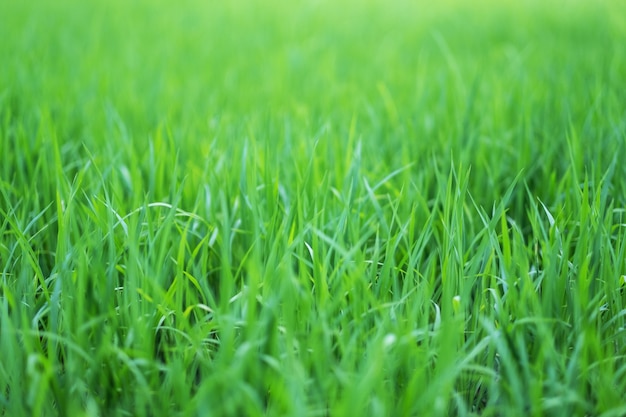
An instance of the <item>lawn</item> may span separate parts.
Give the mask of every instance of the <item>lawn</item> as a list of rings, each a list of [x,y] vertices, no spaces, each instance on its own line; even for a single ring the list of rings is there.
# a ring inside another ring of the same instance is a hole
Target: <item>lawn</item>
[[[0,416],[587,416],[620,417],[626,415],[626,46],[626,5],[618,0],[480,1],[338,0],[180,0],[0,1]]]

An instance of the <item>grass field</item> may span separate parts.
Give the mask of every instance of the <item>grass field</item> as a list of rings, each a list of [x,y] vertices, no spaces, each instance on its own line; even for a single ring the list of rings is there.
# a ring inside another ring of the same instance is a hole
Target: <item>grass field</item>
[[[213,1],[0,1],[0,416],[625,416],[626,407],[626,5],[621,1],[429,2],[395,0]]]

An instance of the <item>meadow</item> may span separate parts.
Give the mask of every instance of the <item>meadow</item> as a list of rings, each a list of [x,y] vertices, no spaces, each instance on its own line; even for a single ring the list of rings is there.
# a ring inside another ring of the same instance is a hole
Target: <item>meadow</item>
[[[201,1],[39,0],[28,2],[0,0],[0,416],[625,416],[626,410],[626,7],[623,2],[570,0],[499,2],[494,0],[425,2],[404,0]]]

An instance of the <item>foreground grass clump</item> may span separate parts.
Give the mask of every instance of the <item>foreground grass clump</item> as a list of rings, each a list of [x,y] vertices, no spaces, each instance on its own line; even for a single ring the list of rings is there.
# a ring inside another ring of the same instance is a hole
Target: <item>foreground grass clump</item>
[[[620,2],[535,2],[504,6],[491,1],[433,6],[403,2],[215,2],[185,1],[180,5],[117,1],[77,2],[0,3],[0,358],[0,416],[19,416],[460,415],[583,415],[620,416],[626,414],[626,177],[625,11]]]

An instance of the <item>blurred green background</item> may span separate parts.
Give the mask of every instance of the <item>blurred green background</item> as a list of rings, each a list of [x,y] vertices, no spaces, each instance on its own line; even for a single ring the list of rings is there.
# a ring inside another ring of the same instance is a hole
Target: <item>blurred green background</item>
[[[547,183],[551,174],[562,175],[571,163],[577,163],[581,172],[590,161],[604,167],[616,149],[598,149],[605,141],[587,141],[585,137],[609,136],[623,125],[624,114],[614,102],[626,101],[624,60],[625,20],[620,2],[553,1],[549,2],[501,2],[337,1],[228,1],[184,1],[177,3],[138,1],[81,1],[2,2],[0,3],[0,101],[3,115],[36,122],[44,112],[52,117],[69,156],[81,142],[91,149],[105,148],[114,129],[122,129],[138,150],[146,149],[146,138],[164,125],[175,135],[182,164],[203,165],[212,143],[227,147],[252,134],[276,150],[279,160],[290,160],[297,139],[314,137],[327,127],[335,137],[346,139],[353,118],[364,148],[364,160],[373,173],[414,163],[424,164],[433,154],[453,156],[457,161],[488,173],[489,183],[477,178],[490,200],[523,169],[531,183]],[[568,154],[565,135],[579,136],[572,142],[574,161],[553,157]],[[334,151],[345,152],[346,140],[339,139]],[[312,151],[303,144],[295,154]],[[40,145],[30,138],[34,150]]]

